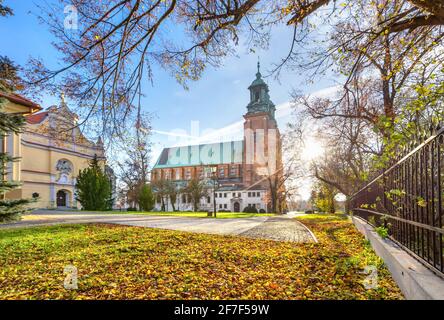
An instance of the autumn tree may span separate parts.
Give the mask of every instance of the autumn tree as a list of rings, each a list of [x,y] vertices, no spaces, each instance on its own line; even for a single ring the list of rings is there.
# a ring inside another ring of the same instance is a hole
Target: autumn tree
[[[3,17],[10,15],[13,15],[13,11],[10,7],[3,5],[4,0],[0,0],[0,16],[4,16]]]
[[[157,179],[157,180],[150,182],[156,196],[160,198],[161,202],[161,210],[164,211],[166,210],[166,205],[169,201],[171,203],[173,211],[176,211],[176,207],[175,207],[178,195],[181,191],[180,189],[173,181],[165,179]]]
[[[193,209],[196,213],[199,209],[200,200],[204,197],[208,196],[208,188],[205,182],[205,181],[194,178],[189,181],[187,185],[183,190],[183,192],[187,194],[191,199],[191,201],[193,205]]]
[[[166,209],[166,203],[168,200],[169,185],[168,180],[162,179],[155,179],[157,180],[151,182],[151,186],[155,196],[160,199],[161,205],[161,211],[165,211]]]
[[[336,209],[335,204],[335,196],[337,192],[334,187],[329,184],[322,182],[318,182],[314,188],[314,196],[313,201],[316,207],[322,212],[335,213]]]
[[[165,188],[166,194],[172,206],[172,210],[175,211],[176,211],[176,207],[175,207],[177,199],[178,196],[181,190],[180,189],[173,181],[169,180],[168,179],[165,183]]]
[[[334,26],[325,52],[319,54],[315,63],[308,67],[320,67],[333,66],[339,73],[344,75],[343,86],[338,86],[336,92],[327,98],[312,97],[298,94],[293,94],[295,105],[300,110],[299,119],[312,119],[319,130],[318,139],[322,139],[326,147],[325,155],[312,163],[312,173],[319,180],[326,183],[349,196],[372,175],[389,163],[396,153],[413,140],[420,141],[426,128],[437,125],[442,117],[441,105],[437,97],[442,97],[441,84],[443,80],[442,65],[442,50],[437,50],[442,44],[443,33],[439,27],[431,26],[378,34],[363,32],[373,26],[380,26],[386,20],[403,12],[408,3],[404,1],[395,1],[387,2],[375,1],[370,3],[362,2],[347,9],[350,20],[337,22]]]
[[[120,136],[116,137],[111,149],[109,152],[111,158],[114,158],[118,169],[118,174],[121,184],[121,193],[126,196],[126,200],[133,208],[138,204],[138,200],[141,190],[149,181],[149,164],[151,153],[151,144],[150,140],[151,132],[151,126],[150,121],[152,117],[148,114],[142,114],[139,116],[133,116],[129,118],[131,122],[125,126],[125,129]]]
[[[362,43],[356,49],[372,47],[372,43],[381,43],[398,34],[410,35],[405,42],[399,42],[400,46],[408,48],[416,44],[416,40],[423,41],[423,35],[434,36],[441,28],[443,20],[442,0],[383,0],[345,1],[339,6],[332,0],[274,1],[272,6],[266,0],[200,1],[182,1],[114,0],[106,1],[60,0],[56,4],[41,6],[41,20],[46,23],[57,39],[55,46],[63,55],[64,66],[57,70],[49,70],[42,61],[34,59],[30,65],[28,75],[33,84],[55,92],[63,87],[71,99],[78,101],[82,105],[88,105],[83,116],[86,120],[93,118],[102,123],[101,128],[111,136],[121,132],[121,126],[140,104],[141,82],[153,80],[152,65],[158,64],[169,71],[184,86],[190,80],[198,80],[208,64],[218,66],[226,56],[233,53],[241,37],[247,39],[247,48],[267,47],[271,29],[284,25],[294,32],[289,39],[289,50],[276,64],[275,73],[283,66],[293,67],[300,64],[298,48],[303,47],[308,34],[323,28],[312,21],[312,15],[317,14],[323,25],[333,24],[346,26],[348,21],[365,17],[369,7],[376,7],[381,14],[379,20],[363,25],[356,37],[349,38]],[[185,41],[175,42],[165,30],[173,25],[187,36]],[[362,51],[350,61],[350,65],[358,65],[367,54]],[[60,14],[67,4],[74,15],[67,17]],[[77,19],[66,26],[66,19]],[[392,66],[403,66],[392,59]],[[327,56],[332,56],[335,52],[330,50]]]

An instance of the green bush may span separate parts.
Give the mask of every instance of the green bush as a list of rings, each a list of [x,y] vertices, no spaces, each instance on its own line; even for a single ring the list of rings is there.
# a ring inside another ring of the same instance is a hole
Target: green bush
[[[140,190],[138,197],[139,206],[141,211],[150,211],[154,208],[155,200],[151,187],[148,185],[144,185]]]
[[[248,205],[250,206],[245,207],[243,211],[245,213],[258,213],[258,211],[255,207]]]
[[[93,210],[102,211],[111,210],[113,201],[112,196],[112,186],[109,178],[102,169],[99,164],[97,157],[95,156],[93,160],[90,161],[89,167],[79,171],[79,174],[77,178],[76,188],[77,190],[76,195],[76,199],[81,203],[83,210]]]
[[[375,228],[376,231],[381,238],[384,239],[388,237],[388,229],[382,226]]]

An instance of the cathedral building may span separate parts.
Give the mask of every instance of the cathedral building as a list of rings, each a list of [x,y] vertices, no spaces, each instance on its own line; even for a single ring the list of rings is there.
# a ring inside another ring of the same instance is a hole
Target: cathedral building
[[[34,198],[38,200],[31,205],[37,208],[81,208],[80,204],[75,199],[75,191],[76,178],[80,170],[89,166],[89,161],[96,156],[106,171],[111,177],[110,168],[107,168],[103,144],[100,137],[96,143],[88,140],[82,133],[77,124],[77,115],[70,110],[64,100],[63,94],[59,106],[52,106],[43,111],[34,113],[42,108],[22,97],[13,99],[20,96],[11,95],[3,97],[9,100],[8,108],[21,106],[31,108],[33,110],[25,110],[26,124],[22,133],[17,135],[9,135],[4,144],[4,149],[9,153],[20,158],[20,161],[13,163],[14,168],[11,172],[9,179],[21,182],[21,188],[14,190],[5,195],[8,199],[27,198]]]
[[[151,173],[151,178],[153,182],[160,180],[172,180],[180,191],[190,180],[195,179],[204,180],[210,191],[209,196],[200,200],[200,211],[212,211],[215,203],[217,211],[241,212],[248,207],[254,207],[260,212],[270,212],[272,207],[271,202],[276,198],[276,194],[281,191],[276,182],[282,174],[281,138],[275,116],[275,106],[270,99],[268,85],[263,81],[259,63],[255,79],[248,88],[250,95],[250,99],[244,119],[244,136],[242,140],[207,144],[173,147],[163,149]],[[185,193],[178,196],[174,207],[181,211],[192,210],[192,204],[190,199]],[[172,210],[173,206],[168,199],[163,199],[167,210]],[[156,209],[161,210],[161,199],[156,200]]]

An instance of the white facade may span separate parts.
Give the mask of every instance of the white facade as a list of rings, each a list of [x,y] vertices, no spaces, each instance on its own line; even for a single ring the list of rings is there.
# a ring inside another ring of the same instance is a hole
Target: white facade
[[[267,211],[265,198],[266,194],[266,190],[241,190],[225,191],[219,190],[215,192],[216,194],[216,210],[219,211],[242,212],[248,205],[256,208],[259,212],[261,210]],[[190,198],[184,194],[179,194],[175,205],[175,209],[181,211],[193,211],[193,205]],[[213,211],[213,192],[211,189],[208,197],[205,197],[200,200],[200,206],[199,211]],[[165,198],[165,211],[172,211],[173,207],[170,201]],[[156,199],[155,210],[160,211],[161,209],[161,204],[160,199]]]

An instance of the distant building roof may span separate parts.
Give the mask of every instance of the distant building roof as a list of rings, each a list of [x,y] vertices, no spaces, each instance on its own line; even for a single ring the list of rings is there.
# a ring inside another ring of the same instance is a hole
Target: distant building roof
[[[30,115],[26,117],[26,121],[31,124],[35,124],[40,123],[48,116],[48,111],[43,111],[45,112],[42,112]]]
[[[42,107],[36,103],[35,103],[28,99],[18,94],[14,93],[10,93],[0,92],[0,97],[3,97],[14,103],[31,108],[31,112],[34,112],[42,109]]]
[[[187,166],[211,165],[237,163],[242,163],[243,155],[243,140],[235,141],[214,143],[197,145],[182,146],[169,148],[164,148],[159,157],[153,169],[162,168],[182,167]]]

